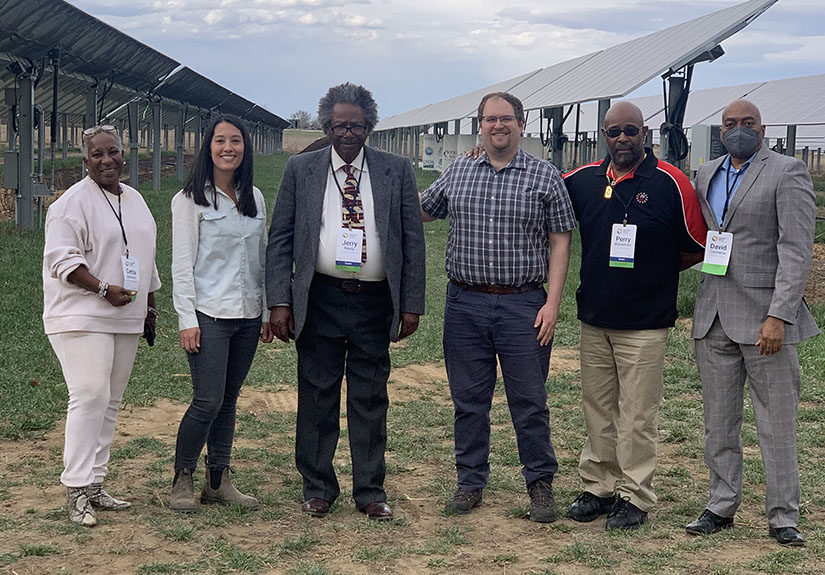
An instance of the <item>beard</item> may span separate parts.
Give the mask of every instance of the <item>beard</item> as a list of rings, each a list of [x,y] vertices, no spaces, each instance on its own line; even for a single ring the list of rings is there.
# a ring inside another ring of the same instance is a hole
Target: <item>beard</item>
[[[611,151],[611,160],[615,168],[621,171],[630,170],[641,160],[645,153],[643,145],[636,148],[624,148]]]

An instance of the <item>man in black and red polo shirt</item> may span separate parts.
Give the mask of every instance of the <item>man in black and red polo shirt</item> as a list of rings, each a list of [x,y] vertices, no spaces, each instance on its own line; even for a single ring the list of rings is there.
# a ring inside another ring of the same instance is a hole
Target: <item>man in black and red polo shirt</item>
[[[578,317],[581,323],[581,385],[587,436],[578,467],[585,491],[573,502],[567,516],[584,523],[608,513],[606,528],[633,529],[643,524],[657,500],[652,485],[657,453],[657,416],[662,395],[664,354],[669,330],[677,318],[676,300],[680,271],[701,260],[706,228],[695,193],[686,176],[677,168],[656,158],[643,144],[648,128],[638,107],[624,100],[610,107],[602,129],[610,155],[600,162],[581,167],[564,176],[579,226],[582,246],[580,285],[577,291]]]

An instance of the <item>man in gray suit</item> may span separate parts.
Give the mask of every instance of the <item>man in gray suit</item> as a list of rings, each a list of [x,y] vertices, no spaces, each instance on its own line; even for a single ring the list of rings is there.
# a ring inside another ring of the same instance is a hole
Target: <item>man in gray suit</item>
[[[746,100],[736,100],[723,110],[721,135],[729,154],[699,168],[696,183],[697,194],[709,229],[702,280],[697,297],[692,334],[703,391],[705,427],[705,461],[710,469],[709,503],[699,518],[685,527],[689,534],[706,535],[731,527],[742,496],[743,445],[741,435],[744,382],[748,380],[766,476],[766,508],[770,536],[783,545],[801,546],[806,541],[798,529],[800,489],[797,458],[796,422],[800,388],[800,370],[796,344],[819,331],[803,297],[810,266],[815,225],[815,190],[804,162],[771,151],[762,143],[765,131],[758,108]]]
[[[377,119],[377,107],[368,89],[347,83],[331,88],[319,103],[318,118],[333,145],[288,159],[274,210],[267,249],[266,281],[273,333],[284,342],[294,337],[298,354],[298,405],[296,439],[296,465],[303,478],[304,513],[324,517],[340,492],[332,462],[339,436],[340,391],[343,375],[347,378],[347,413],[353,477],[353,497],[357,508],[371,519],[388,520],[393,516],[384,492],[387,397],[386,386],[390,370],[389,343],[414,333],[424,309],[425,274],[423,230],[415,179],[409,160],[363,146]]]

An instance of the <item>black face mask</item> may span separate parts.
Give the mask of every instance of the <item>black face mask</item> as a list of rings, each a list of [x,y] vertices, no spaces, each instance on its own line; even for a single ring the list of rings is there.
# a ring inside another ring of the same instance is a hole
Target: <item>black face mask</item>
[[[761,145],[761,135],[760,131],[753,130],[742,126],[738,126],[727,131],[722,138],[724,145],[732,157],[740,159],[746,159],[751,157]]]

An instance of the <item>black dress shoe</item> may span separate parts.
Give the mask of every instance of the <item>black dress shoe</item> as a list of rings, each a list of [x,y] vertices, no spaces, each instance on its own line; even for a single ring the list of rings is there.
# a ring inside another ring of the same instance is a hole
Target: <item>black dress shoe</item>
[[[607,519],[605,527],[608,530],[614,529],[629,530],[638,529],[647,519],[648,513],[642,510],[630,502],[628,497],[618,499],[612,507]]]
[[[385,502],[372,502],[365,506],[361,511],[365,513],[370,520],[385,521],[389,521],[393,519],[393,512],[390,506]]]
[[[692,522],[686,526],[686,532],[691,535],[709,535],[716,532],[733,527],[733,518],[723,517],[716,514],[707,509],[705,509],[697,520]]]
[[[601,497],[585,490],[574,501],[568,511],[567,516],[572,519],[579,522],[590,522],[596,519],[601,515],[609,513],[617,499],[615,495],[607,497]]]
[[[328,514],[330,507],[330,503],[320,498],[311,498],[303,503],[300,511],[314,517],[323,517]]]
[[[779,544],[785,546],[805,546],[805,538],[796,527],[788,526],[789,527],[774,528],[769,526],[769,536],[776,539]]]

